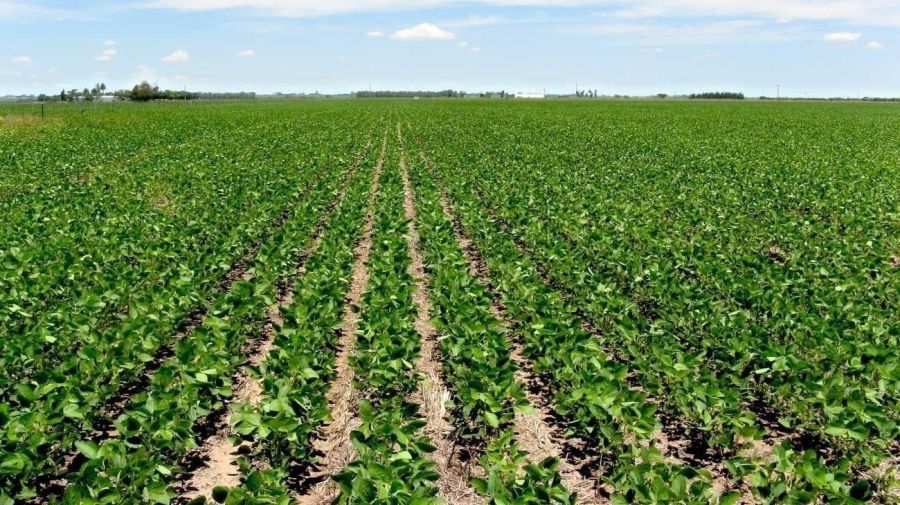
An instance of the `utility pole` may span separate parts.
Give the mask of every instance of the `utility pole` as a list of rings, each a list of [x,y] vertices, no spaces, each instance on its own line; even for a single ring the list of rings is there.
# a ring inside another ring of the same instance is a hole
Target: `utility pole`
[[[780,84],[775,86],[777,90],[776,93],[776,99],[779,100],[780,100]]]

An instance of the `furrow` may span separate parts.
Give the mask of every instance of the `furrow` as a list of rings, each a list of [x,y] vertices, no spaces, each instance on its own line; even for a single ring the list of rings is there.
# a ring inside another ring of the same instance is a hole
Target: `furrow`
[[[416,216],[415,199],[409,178],[404,152],[401,148],[400,168],[404,194],[404,209],[408,227],[407,240],[411,261],[409,272],[416,282],[413,300],[417,308],[415,327],[421,339],[421,352],[415,368],[423,377],[416,392],[411,398],[412,402],[421,405],[426,424],[423,432],[437,448],[432,455],[440,477],[437,483],[440,495],[447,503],[472,504],[481,503],[482,499],[468,483],[471,468],[460,461],[454,450],[453,427],[449,421],[446,405],[450,399],[450,393],[441,376],[440,352],[437,342],[437,332],[430,320],[432,308],[428,291],[428,281],[425,273],[424,262],[420,249],[420,237],[416,227]]]
[[[687,465],[708,470],[713,475],[713,489],[719,494],[731,491],[733,487],[729,482],[724,456],[712,453],[705,434],[701,433],[690,423],[675,415],[664,413],[658,413],[657,417],[662,426],[646,440],[630,440],[638,445],[646,446],[651,440],[656,448],[660,450],[669,462],[678,465]],[[599,342],[603,342],[603,337],[600,331],[594,324],[592,319],[582,308],[578,307],[566,288],[554,280],[544,266],[537,260],[524,243],[514,236],[505,220],[484,202],[483,195],[479,194],[479,198],[483,204],[486,212],[505,234],[510,237],[521,254],[530,258],[534,261],[536,271],[545,284],[557,292],[562,300],[573,307],[573,313],[578,319],[582,329]],[[774,445],[769,441],[779,439],[775,433],[768,433],[764,441],[752,441],[752,448],[747,450],[759,454],[772,455]],[[661,399],[649,396],[637,382],[633,374],[629,374],[626,378],[631,385],[632,389],[646,396],[646,401],[664,408],[667,403]],[[617,363],[627,365],[627,361],[604,346],[604,351]],[[750,503],[749,489],[742,489],[742,503]]]
[[[576,504],[601,504],[610,502],[596,490],[601,483],[580,474],[579,470],[589,443],[574,436],[566,436],[564,427],[557,423],[551,424],[555,418],[551,408],[550,391],[546,382],[535,376],[530,367],[530,361],[524,356],[521,343],[511,338],[510,345],[511,358],[517,364],[516,379],[524,386],[525,394],[532,410],[517,409],[513,423],[519,445],[534,464],[550,457],[560,461],[559,471],[566,489],[577,495]],[[491,284],[489,271],[474,245],[466,234],[452,209],[445,191],[440,192],[440,203],[445,216],[451,222],[461,249],[469,262],[469,271],[492,295],[491,313],[509,329],[515,325],[504,313],[504,308]],[[565,457],[576,452],[583,457],[577,462]]]
[[[579,431],[590,433],[590,438],[596,437],[596,441],[600,446],[596,455],[586,458],[584,453],[579,454],[578,458],[586,463],[580,468],[582,475],[602,475],[604,481],[611,480],[621,481],[623,485],[630,486],[637,484],[628,473],[622,474],[623,469],[632,468],[644,458],[646,464],[658,465],[652,459],[648,461],[645,456],[638,456],[642,446],[634,444],[639,440],[646,439],[647,435],[652,432],[653,422],[652,414],[643,409],[629,413],[632,409],[626,405],[635,401],[640,401],[633,391],[629,393],[628,388],[622,388],[605,377],[602,382],[584,389],[586,383],[581,386],[574,384],[566,386],[562,390],[545,388],[544,396],[550,396],[565,403],[553,405],[554,409],[562,412],[565,418],[574,414],[573,409],[581,410],[588,406],[574,400],[582,395],[608,395],[617,390],[615,394],[622,397],[616,402],[623,402],[620,407],[610,405],[614,410],[596,405],[602,410],[593,410],[585,411],[569,421],[578,421],[573,424],[568,424],[568,433],[573,428],[580,425]],[[547,315],[551,320],[545,320],[539,316],[535,320],[535,314],[529,314],[530,309],[520,306],[513,312],[522,315],[528,319],[528,328],[518,324],[515,332],[520,338],[531,333],[530,339],[542,339],[536,331],[552,334],[558,331],[573,332],[571,338],[585,343],[575,345],[582,346],[590,340],[597,341],[596,336],[585,332],[580,336],[576,335],[581,330],[579,321],[574,314],[565,315],[570,312],[563,300],[551,302],[546,308],[538,311],[548,310]],[[578,360],[567,366],[584,366],[578,364],[581,360],[589,359],[592,354],[599,358],[609,360],[603,357],[603,352],[598,348],[585,354],[583,350],[570,357],[558,356],[552,359],[563,359],[566,363],[572,359]],[[503,276],[528,274],[522,270],[526,266],[513,263],[503,267],[508,270]],[[598,379],[609,373],[619,373],[612,370],[610,366],[598,364],[590,365],[596,369],[591,374],[603,374],[596,376]],[[617,488],[602,485],[594,487],[599,495],[604,496],[620,492]],[[659,466],[659,470],[665,472],[683,472],[681,465],[670,463],[671,467]],[[545,367],[549,366],[545,363],[540,374],[534,374],[539,380],[543,374],[551,375],[556,372]],[[556,319],[548,329],[537,329],[544,326],[543,320],[550,324],[552,319]],[[552,286],[547,286],[544,280],[538,274],[538,281],[546,285],[543,289],[552,289]],[[722,492],[713,487],[708,492],[714,496]],[[457,229],[461,229],[461,222],[458,217],[454,218]],[[506,286],[503,291],[516,291],[510,286]],[[536,348],[535,352],[540,355],[546,352]],[[542,361],[548,360],[549,355],[541,357]],[[650,458],[660,458],[665,457],[661,454]],[[627,425],[626,431],[616,434]],[[518,247],[514,247],[521,256],[522,254]],[[514,297],[512,302],[521,305]],[[505,279],[501,282],[510,283],[509,279]],[[585,424],[588,419],[592,419],[590,424]],[[634,437],[643,431],[643,436]],[[521,354],[526,354],[523,347]],[[658,452],[658,447],[651,449]],[[629,417],[623,417],[627,412]],[[535,328],[534,324],[541,325]],[[569,379],[562,378],[564,382]],[[547,408],[551,405],[548,401]],[[573,345],[573,342],[565,345]],[[640,416],[631,419],[635,415]],[[470,253],[473,248],[469,247]],[[591,401],[596,402],[599,398]],[[594,458],[595,462],[589,461]],[[570,327],[575,324],[575,328]]]
[[[236,372],[234,393],[226,408],[210,422],[218,430],[204,442],[203,446],[186,457],[187,467],[193,461],[201,461],[202,465],[189,474],[182,486],[185,491],[182,496],[186,501],[200,496],[211,497],[213,489],[218,486],[233,487],[240,484],[241,469],[238,464],[237,448],[230,440],[234,433],[228,421],[235,413],[232,406],[239,403],[258,404],[262,393],[261,384],[250,374],[250,369],[263,363],[272,347],[277,329],[284,325],[283,309],[291,304],[294,281],[305,273],[307,261],[318,249],[332,213],[344,198],[349,184],[358,170],[365,154],[371,146],[371,137],[357,155],[351,169],[345,177],[336,196],[331,201],[317,224],[308,247],[298,255],[294,272],[277,283],[276,303],[267,308],[265,324],[257,338],[248,339],[242,352],[247,358],[247,363]]]
[[[342,469],[353,460],[355,452],[350,440],[350,434],[359,424],[357,409],[359,394],[353,386],[354,373],[349,360],[354,351],[355,336],[359,327],[359,306],[369,278],[367,264],[372,247],[372,238],[375,208],[387,146],[387,136],[383,142],[374,174],[362,236],[354,251],[355,260],[352,272],[350,288],[347,296],[335,363],[336,375],[326,395],[330,417],[329,423],[323,426],[313,443],[314,452],[320,455],[315,470],[301,480],[296,498],[300,504],[318,504],[331,502],[338,493],[338,487],[330,477]]]
[[[182,323],[172,337],[169,343],[157,348],[151,360],[142,365],[142,370],[139,375],[116,390],[115,394],[99,410],[100,414],[94,421],[93,431],[84,437],[92,443],[99,443],[117,438],[119,434],[114,423],[125,411],[134,397],[148,388],[156,372],[175,356],[175,348],[178,342],[186,338],[203,325],[208,315],[209,305],[205,304],[195,308]],[[239,281],[248,282],[254,280],[255,275],[250,268],[266,241],[285,225],[292,215],[292,209],[284,209],[253,244],[229,269],[223,277],[219,285],[219,297],[230,294],[235,283]],[[61,471],[60,476],[46,475],[37,480],[36,485],[40,496],[31,501],[37,503],[45,503],[48,497],[61,494],[67,485],[67,475],[75,471],[87,461],[82,451],[73,446],[59,457]],[[309,182],[306,189],[298,194],[297,198],[302,198],[323,177],[320,172]]]

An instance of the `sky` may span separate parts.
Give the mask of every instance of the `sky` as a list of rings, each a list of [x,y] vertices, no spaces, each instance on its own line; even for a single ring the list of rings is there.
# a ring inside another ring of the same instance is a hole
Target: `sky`
[[[900,96],[900,0],[327,0],[37,0],[0,0],[0,95],[51,93],[103,83],[110,89],[130,88],[142,80],[178,90],[342,93],[366,89],[404,89],[570,93],[577,87],[605,94],[677,94],[716,90],[740,91],[750,96],[831,96]]]

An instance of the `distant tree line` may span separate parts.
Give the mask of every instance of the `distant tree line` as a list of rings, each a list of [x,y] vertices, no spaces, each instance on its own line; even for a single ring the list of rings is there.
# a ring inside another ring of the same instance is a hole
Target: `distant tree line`
[[[257,98],[255,92],[222,93],[167,90],[161,90],[156,86],[151,86],[146,80],[139,84],[135,85],[132,90],[115,92],[117,96],[134,101],[143,102],[154,100],[250,100]]]
[[[40,102],[92,102],[107,94],[121,99],[142,102],[154,100],[248,100],[257,98],[255,92],[222,93],[167,90],[162,90],[144,80],[129,90],[108,91],[105,83],[99,83],[91,88],[63,90],[57,95],[41,94],[34,98]]]
[[[745,97],[743,93],[739,92],[706,92],[702,93],[698,93],[690,94],[689,97],[691,99],[720,99],[743,100]]]
[[[462,91],[452,90],[451,89],[438,91],[358,91],[353,94],[356,98],[413,98],[417,97],[426,98],[438,98],[442,97],[453,98],[462,98],[466,96],[466,93]]]
[[[107,89],[106,83],[97,83],[91,88],[83,88],[81,91],[75,88],[68,90],[62,90],[59,95],[52,95],[40,94],[35,99],[40,102],[61,101],[92,101],[105,94]]]
[[[830,97],[826,98],[816,97],[787,97],[783,96],[779,98],[767,96],[764,95],[759,97],[760,100],[802,101],[813,102],[817,101],[856,102],[900,102],[900,98],[896,97],[862,97],[858,98],[846,97]]]

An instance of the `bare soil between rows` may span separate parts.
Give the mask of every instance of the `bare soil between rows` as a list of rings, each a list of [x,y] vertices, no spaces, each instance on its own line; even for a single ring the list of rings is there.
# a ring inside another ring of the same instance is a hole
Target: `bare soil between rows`
[[[359,426],[358,410],[359,394],[353,386],[354,372],[348,361],[355,348],[355,338],[359,325],[359,306],[369,278],[367,265],[371,250],[374,221],[375,203],[378,196],[381,174],[383,170],[387,141],[385,136],[374,173],[362,235],[354,250],[354,262],[349,290],[346,298],[335,366],[336,375],[326,394],[331,420],[319,430],[313,442],[313,451],[317,456],[317,461],[309,465],[303,465],[291,479],[290,486],[295,492],[297,501],[302,504],[318,504],[331,502],[340,490],[331,477],[349,464],[355,456],[355,451],[350,441],[350,433]]]
[[[277,329],[284,325],[284,320],[281,309],[290,305],[293,295],[293,283],[305,273],[307,260],[317,251],[331,216],[346,194],[347,188],[356,173],[371,145],[371,138],[357,155],[353,165],[346,175],[337,194],[325,209],[314,230],[310,244],[296,259],[296,266],[293,274],[278,284],[275,304],[267,309],[265,324],[260,332],[246,342],[241,354],[247,357],[247,363],[238,370],[233,377],[235,386],[233,397],[226,407],[218,410],[203,420],[210,426],[205,429],[201,426],[198,438],[205,441],[200,448],[188,454],[182,462],[184,474],[180,476],[181,501],[186,502],[198,496],[211,497],[213,489],[218,486],[231,487],[240,485],[240,469],[237,462],[240,446],[235,446],[230,439],[233,434],[229,421],[233,412],[231,406],[245,401],[255,405],[260,402],[262,392],[260,383],[250,375],[249,368],[259,366],[266,358],[273,346]]]
[[[467,504],[478,504],[484,501],[469,484],[472,473],[479,470],[470,457],[469,461],[463,461],[456,455],[453,424],[449,421],[447,405],[452,396],[444,381],[441,369],[441,355],[437,340],[437,332],[430,320],[432,311],[424,259],[421,252],[420,238],[416,225],[417,219],[415,199],[406,164],[405,153],[402,149],[402,136],[398,125],[398,139],[401,144],[400,169],[404,192],[404,210],[408,224],[407,241],[411,261],[409,271],[416,283],[413,301],[417,309],[415,327],[421,339],[420,356],[416,363],[416,370],[422,376],[418,390],[412,395],[411,402],[421,405],[426,424],[423,431],[437,450],[430,456],[437,466],[439,495],[446,503]]]

